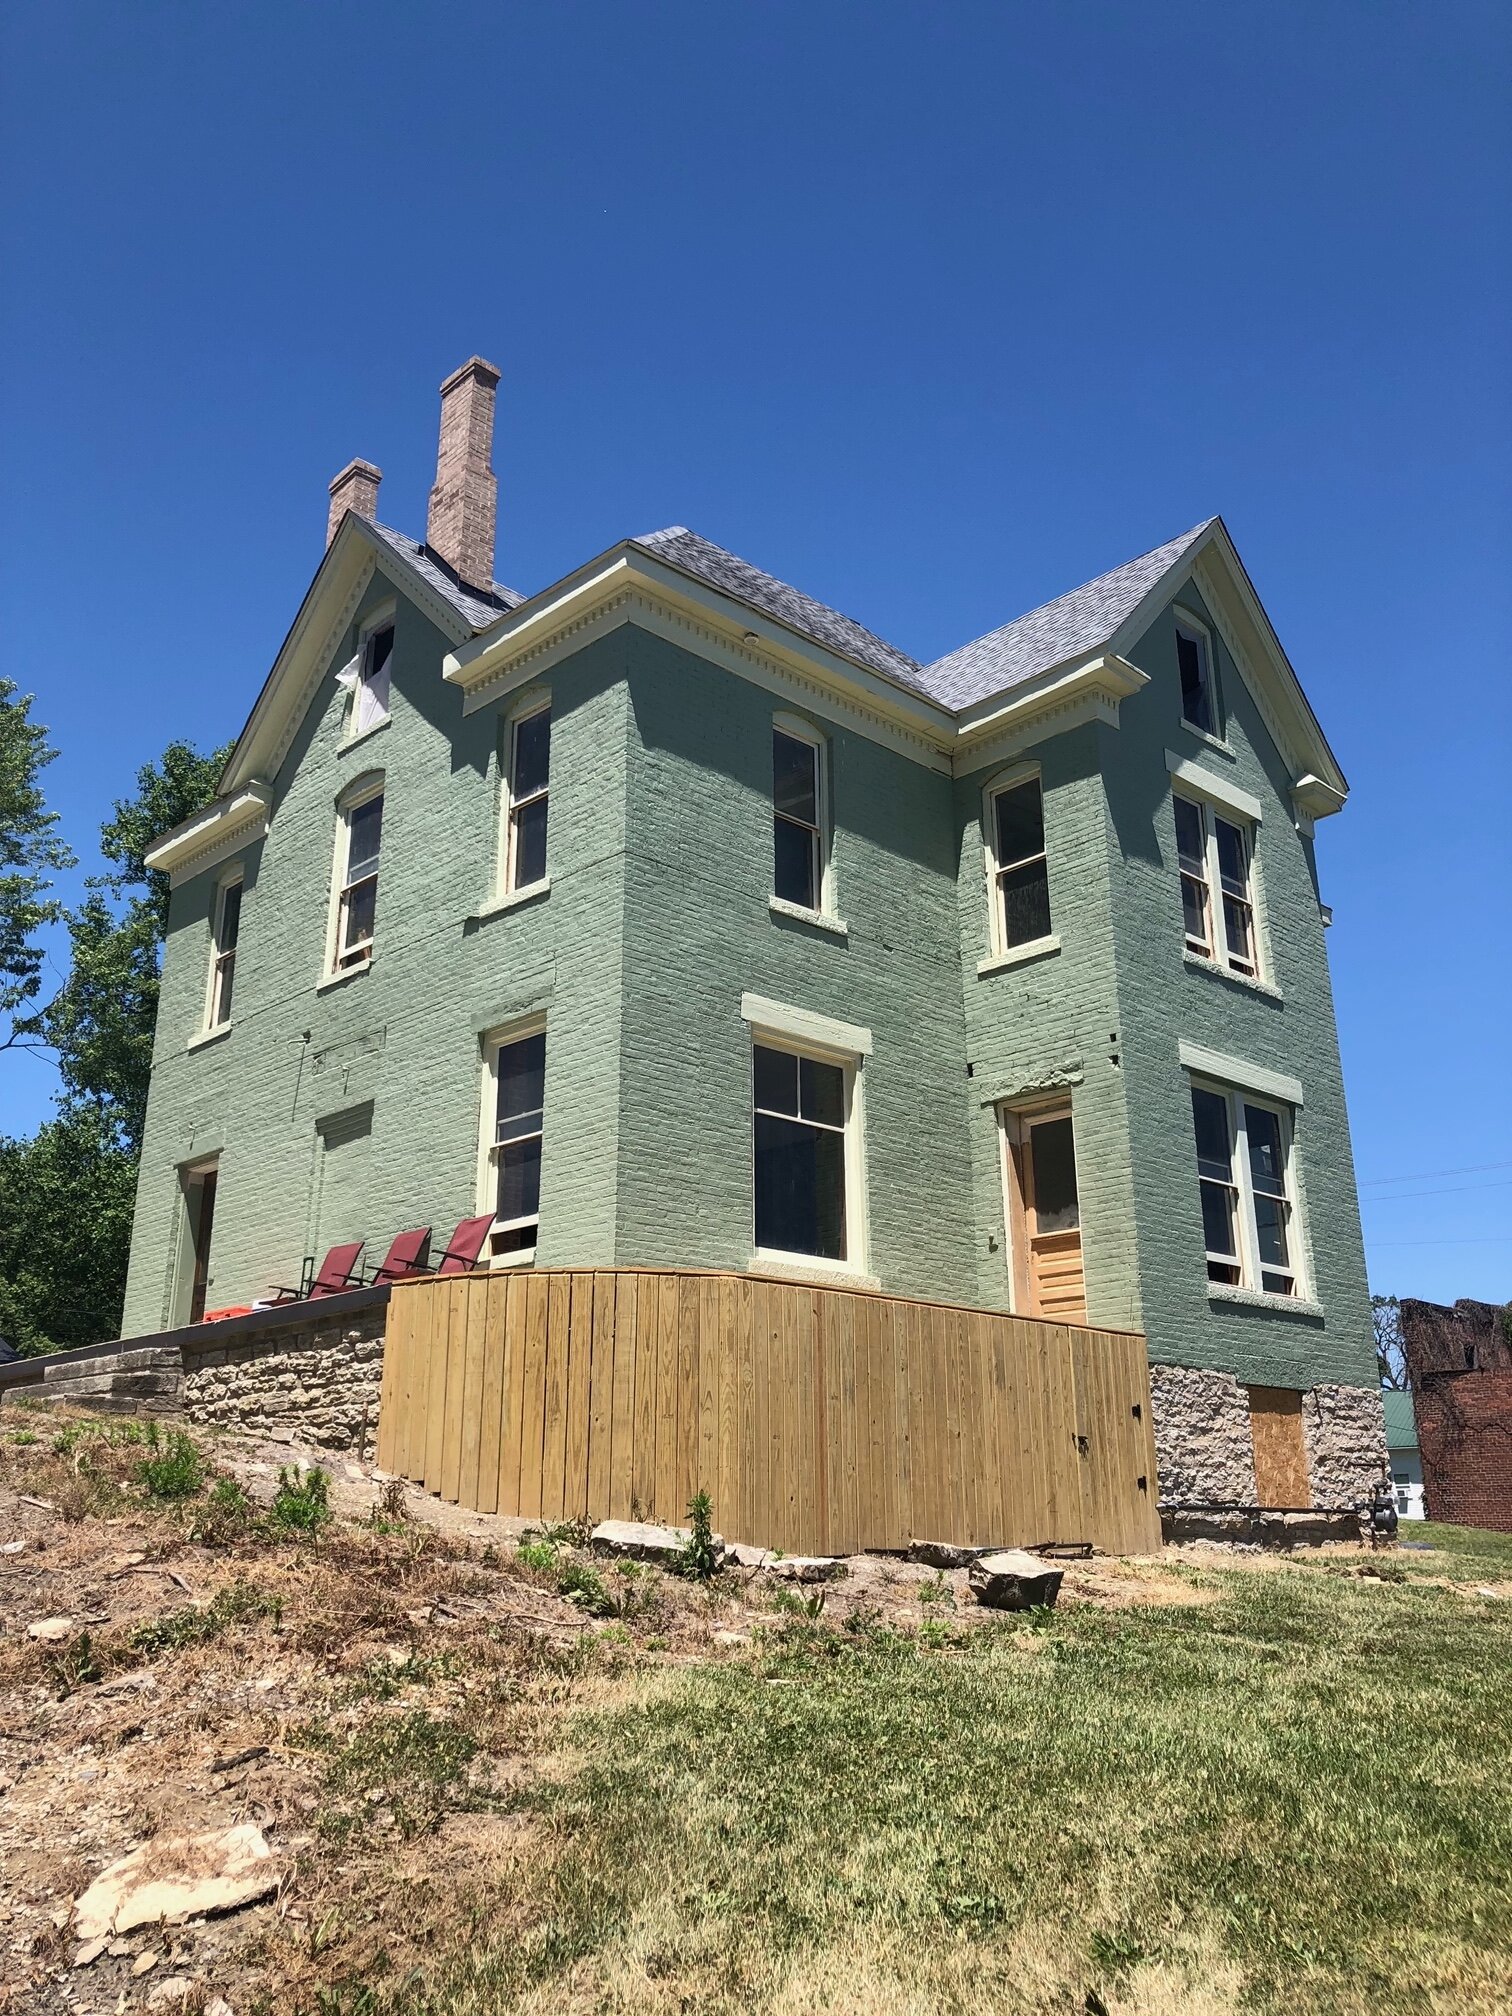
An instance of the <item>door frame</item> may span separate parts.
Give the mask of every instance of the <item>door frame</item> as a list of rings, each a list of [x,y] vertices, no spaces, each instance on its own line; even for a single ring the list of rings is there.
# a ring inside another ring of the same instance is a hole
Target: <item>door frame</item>
[[[1034,1126],[1055,1119],[1067,1119],[1072,1125],[1073,1154],[1076,1159],[1078,1210],[1080,1206],[1080,1162],[1073,1100],[1070,1091],[1043,1095],[1023,1102],[999,1102],[997,1115],[1010,1312],[1026,1316],[1032,1316],[1029,1238],[1019,1150],[1025,1146]],[[1085,1239],[1082,1235],[1083,1292],[1085,1296]]]
[[[198,1263],[199,1213],[202,1207],[204,1178],[214,1175],[218,1194],[221,1155],[218,1151],[181,1165],[178,1170],[179,1210],[179,1233],[169,1328],[184,1327],[195,1319],[191,1316]],[[205,1254],[206,1297],[213,1277],[210,1271],[210,1248],[208,1243]],[[211,1243],[214,1236],[214,1221],[212,1208]]]

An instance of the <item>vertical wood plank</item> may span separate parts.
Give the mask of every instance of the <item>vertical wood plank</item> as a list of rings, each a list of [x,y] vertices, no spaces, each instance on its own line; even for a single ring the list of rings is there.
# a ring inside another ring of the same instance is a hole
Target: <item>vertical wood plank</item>
[[[587,1271],[574,1271],[570,1277],[569,1338],[567,1368],[567,1416],[565,1440],[562,1512],[565,1519],[584,1519],[587,1513],[589,1465],[593,1323],[593,1275]]]
[[[587,1519],[595,1524],[610,1516],[610,1468],[612,1433],[615,1302],[616,1281],[613,1273],[595,1272],[593,1279],[592,1358],[589,1386],[589,1422]]]
[[[466,1300],[468,1283],[466,1278],[448,1281],[447,1394],[441,1458],[441,1496],[449,1502],[457,1502],[460,1484],[466,1372]]]
[[[672,1510],[666,1515],[671,1523],[681,1523],[688,1502],[697,1488],[696,1477],[699,1458],[698,1380],[700,1287],[696,1276],[683,1275],[678,1278],[677,1385],[677,1439]]]
[[[633,1452],[637,1331],[637,1275],[626,1272],[615,1276],[613,1383],[609,1469],[609,1518],[628,1519],[631,1515],[633,1487]]]
[[[721,1356],[719,1283],[716,1277],[708,1274],[699,1280],[699,1334],[698,1375],[699,1416],[696,1490],[706,1490],[713,1499],[718,1491]]]
[[[635,1328],[634,1414],[631,1492],[632,1517],[648,1519],[655,1518],[656,1486],[658,1376],[658,1337],[660,1318],[660,1283],[656,1276],[650,1273],[639,1276]]]
[[[653,1502],[655,1519],[672,1524],[676,1490],[678,1433],[678,1328],[679,1298],[677,1277],[669,1274],[658,1277],[656,1299],[656,1431]]]
[[[728,1540],[737,1541],[744,1538],[741,1506],[739,1501],[738,1418],[741,1365],[740,1337],[741,1323],[741,1291],[750,1285],[726,1276],[718,1281],[719,1401],[718,1450],[716,1477],[712,1485],[720,1526]]]
[[[541,1517],[556,1523],[565,1516],[564,1475],[567,1432],[570,1335],[571,1276],[555,1271],[549,1275],[546,1330],[545,1414],[542,1464]]]
[[[441,1487],[442,1453],[444,1447],[447,1363],[447,1330],[450,1308],[448,1284],[439,1284],[431,1297],[429,1334],[427,1338],[428,1382],[424,1452],[423,1481],[428,1492],[439,1495]]]
[[[463,1285],[464,1335],[464,1398],[461,1424],[458,1503],[475,1510],[478,1503],[481,1432],[483,1415],[484,1337],[487,1280],[472,1275]]]
[[[543,1459],[545,1438],[547,1325],[550,1286],[546,1278],[531,1273],[523,1277],[523,1338],[520,1425],[520,1465],[517,1503],[522,1517],[539,1517],[541,1512]]]
[[[504,1285],[500,1279],[488,1277],[478,1291],[483,1313],[482,1368],[476,1498],[472,1501],[480,1512],[491,1514],[498,1510],[500,1437],[502,1433],[504,1353],[503,1349]]]

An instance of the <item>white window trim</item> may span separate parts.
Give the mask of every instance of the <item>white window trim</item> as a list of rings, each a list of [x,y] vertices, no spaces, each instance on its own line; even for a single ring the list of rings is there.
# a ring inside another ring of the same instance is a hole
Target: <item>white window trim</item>
[[[356,779],[344,789],[337,799],[324,963],[320,986],[328,986],[370,969],[374,955],[371,948],[366,958],[347,965],[338,965],[338,938],[341,902],[349,855],[351,814],[375,797],[386,796],[386,775],[382,772],[372,772]],[[387,833],[380,843],[380,877],[383,847]],[[385,828],[388,822],[388,806],[385,802]]]
[[[482,1059],[478,1152],[476,1176],[476,1214],[495,1211],[498,1199],[497,1180],[493,1159],[497,1121],[498,1060],[501,1049],[515,1042],[547,1032],[547,1014],[536,1013],[485,1031],[479,1037]],[[534,1264],[537,1248],[533,1247],[488,1256],[487,1265],[494,1270]],[[535,1222],[539,1235],[540,1211],[533,1217],[510,1221],[503,1229],[496,1220],[490,1230],[509,1229]],[[544,1168],[544,1087],[542,1136]]]
[[[1292,1076],[1180,1039],[1178,1050],[1180,1065],[1194,1076],[1215,1081],[1220,1088],[1238,1089],[1258,1096],[1261,1100],[1284,1104],[1300,1110],[1305,1106],[1304,1088],[1301,1082]]]
[[[987,959],[979,964],[978,974],[999,969],[1003,965],[1047,955],[1060,947],[1052,913],[1052,931],[1010,947],[1006,942],[998,878],[1002,868],[997,858],[996,798],[1033,780],[1040,784],[1042,823],[1045,816],[1045,797],[1041,767],[1037,762],[1019,763],[992,776],[982,788],[982,823],[985,883],[989,926]],[[1046,829],[1044,855],[1048,883],[1048,833]]]
[[[815,807],[817,831],[819,908],[813,911],[772,895],[772,906],[781,906],[781,914],[788,914],[845,932],[846,928],[837,916],[833,877],[829,771],[830,740],[815,724],[796,714],[777,712],[772,716],[771,729],[809,745],[815,749]],[[773,792],[772,817],[777,817]]]
[[[1189,959],[1214,967],[1227,977],[1270,987],[1258,871],[1258,819],[1254,822],[1229,799],[1203,794],[1187,775],[1174,779],[1185,788],[1172,790],[1172,830],[1175,849],[1184,949]],[[1194,946],[1186,932],[1180,886],[1183,877],[1175,808],[1178,799],[1197,810],[1202,823],[1210,943],[1206,946]],[[1237,962],[1229,941],[1216,824],[1219,818],[1239,832],[1245,851],[1247,900],[1250,916],[1252,959],[1248,967]]]
[[[1221,748],[1226,746],[1226,718],[1218,675],[1218,664],[1210,626],[1181,604],[1175,604],[1172,611],[1175,626],[1178,632],[1184,627],[1201,643],[1206,657],[1210,701],[1214,720],[1213,730],[1206,730],[1185,716],[1178,661],[1178,701],[1182,709],[1179,717],[1183,726]]]
[[[349,691],[341,747],[345,749],[388,726],[392,717],[390,707],[384,707],[381,717],[362,729],[358,729],[359,696],[370,640],[379,631],[387,627],[395,628],[395,649],[397,645],[397,600],[396,596],[379,605],[362,620],[358,631],[356,652],[351,664],[355,666],[357,675]],[[390,698],[392,698],[392,668],[393,654],[391,650],[390,661]]]
[[[747,1109],[751,1119],[749,1174],[752,1247],[748,1270],[868,1287],[879,1285],[868,1271],[869,1233],[866,1192],[863,1064],[872,1047],[871,1031],[745,994],[740,1009],[749,1029],[751,1052],[748,1062]],[[848,1254],[844,1261],[761,1246],[755,1243],[754,1049],[760,1046],[840,1067],[844,1075],[845,1114],[843,1163]]]
[[[545,791],[530,794],[529,801],[517,801],[514,789],[515,752],[517,732],[521,724],[538,714],[552,711],[553,697],[551,691],[535,688],[523,697],[505,718],[502,732],[499,852],[496,879],[497,900],[522,897],[545,892],[549,887],[549,872],[529,883],[516,883],[514,863],[514,815],[519,804],[543,799],[547,802],[548,862],[550,847],[550,774]]]
[[[222,960],[221,939],[228,891],[233,887],[241,887],[245,907],[245,865],[239,861],[219,877],[216,883],[211,908],[211,929],[209,965],[202,1023],[198,1033],[200,1037],[218,1036],[228,1032],[231,1026],[230,1016],[214,1020]],[[239,923],[237,954],[240,949],[240,927]]]
[[[1233,1184],[1237,1194],[1237,1256],[1209,1253],[1204,1245],[1204,1269],[1210,1261],[1231,1266],[1236,1258],[1241,1277],[1239,1283],[1223,1283],[1209,1278],[1206,1284],[1213,1299],[1255,1301],[1309,1314],[1316,1311],[1309,1284],[1309,1243],[1304,1232],[1301,1190],[1295,1167],[1294,1113],[1285,1099],[1193,1070],[1190,1079],[1191,1088],[1220,1096],[1227,1104]],[[1284,1170],[1283,1193],[1288,1209],[1286,1224],[1289,1264],[1285,1269],[1264,1266],[1259,1251],[1255,1196],[1244,1109],[1248,1103],[1272,1114],[1279,1120]],[[1293,1288],[1290,1294],[1263,1288],[1263,1272],[1290,1272]]]

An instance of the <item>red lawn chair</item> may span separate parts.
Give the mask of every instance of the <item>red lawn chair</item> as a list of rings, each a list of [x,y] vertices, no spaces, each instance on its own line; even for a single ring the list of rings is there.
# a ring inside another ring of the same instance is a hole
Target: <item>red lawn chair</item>
[[[405,1231],[394,1238],[384,1259],[372,1275],[369,1285],[382,1285],[427,1272],[426,1257],[430,1243],[431,1227]]]
[[[460,1221],[435,1271],[439,1275],[469,1272],[475,1267],[494,1221],[493,1213]]]
[[[365,1241],[352,1242],[331,1248],[308,1290],[278,1286],[269,1291],[273,1303],[313,1299],[345,1292],[352,1287],[362,1285],[359,1261]]]

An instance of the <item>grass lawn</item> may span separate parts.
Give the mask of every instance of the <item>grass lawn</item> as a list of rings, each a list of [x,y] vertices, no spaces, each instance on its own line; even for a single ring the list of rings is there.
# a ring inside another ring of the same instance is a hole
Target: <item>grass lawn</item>
[[[539,1852],[496,1897],[504,1923],[394,2002],[405,2011],[581,2010],[984,2011],[1488,2011],[1512,2008],[1512,1814],[1507,1797],[1512,1701],[1512,1601],[1430,1583],[1430,1575],[1512,1576],[1512,1540],[1425,1528],[1446,1553],[1383,1557],[1387,1579],[1325,1556],[1254,1568],[1173,1569],[1205,1603],[1078,1610],[937,1642],[787,1619],[748,1657],[639,1672],[614,1704],[572,1716],[560,1732],[557,1764],[524,1799],[543,1825]]]

